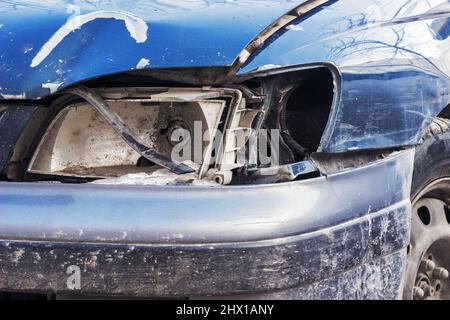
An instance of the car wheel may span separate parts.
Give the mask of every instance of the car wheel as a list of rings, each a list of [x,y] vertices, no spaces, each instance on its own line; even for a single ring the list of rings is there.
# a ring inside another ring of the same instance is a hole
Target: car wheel
[[[423,143],[416,148],[411,194],[412,204],[411,231],[410,243],[407,249],[408,256],[407,261],[403,294],[404,299],[426,300],[439,299],[450,299],[450,281],[449,277],[450,263],[450,119],[436,118],[430,127]]]

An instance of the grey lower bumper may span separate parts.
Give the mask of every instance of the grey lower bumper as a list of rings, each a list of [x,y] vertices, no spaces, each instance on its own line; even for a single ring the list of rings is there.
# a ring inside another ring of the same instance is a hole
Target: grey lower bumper
[[[398,270],[403,270],[404,249],[408,242],[410,211],[409,193],[414,153],[409,150],[360,168],[320,178],[277,185],[215,188],[159,187],[127,187],[88,185],[65,185],[1,183],[0,188],[0,258],[1,267],[0,290],[52,291],[74,294],[113,294],[143,296],[172,297],[248,294],[270,292],[279,296],[301,298],[302,288],[331,279],[336,279],[377,261],[392,260]],[[73,291],[67,285],[69,266],[80,267],[81,288]],[[388,280],[392,292],[384,297],[398,295],[402,277],[385,276],[379,286]],[[329,292],[344,294],[345,288],[337,288],[339,282],[328,282]],[[359,296],[348,291],[348,296]]]

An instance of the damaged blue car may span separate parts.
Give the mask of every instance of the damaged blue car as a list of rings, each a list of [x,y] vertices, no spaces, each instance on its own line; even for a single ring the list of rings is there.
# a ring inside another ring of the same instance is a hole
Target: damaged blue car
[[[100,297],[292,299],[448,299],[450,295],[450,56],[450,3],[446,0],[267,0],[109,1],[19,0],[0,3],[0,294],[46,294],[53,297]]]

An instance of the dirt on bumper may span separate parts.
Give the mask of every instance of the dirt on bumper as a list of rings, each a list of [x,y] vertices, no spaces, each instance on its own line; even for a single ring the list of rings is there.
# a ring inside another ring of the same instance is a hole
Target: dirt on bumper
[[[216,210],[210,206],[208,212],[197,212],[205,220],[193,229],[194,224],[185,223],[185,237],[166,237],[184,224],[167,213],[166,233],[151,234],[152,226],[144,225],[137,231],[132,224],[132,218],[146,224],[152,223],[136,215],[140,208],[130,206],[128,211],[114,212],[110,219],[120,214],[129,218],[129,233],[120,240],[112,241],[112,224],[105,221],[109,228],[96,230],[102,237],[94,241],[89,232],[83,235],[69,232],[69,221],[60,216],[80,214],[89,222],[92,215],[101,218],[101,206],[95,211],[89,212],[89,200],[82,209],[83,196],[65,204],[65,211],[45,210],[45,201],[39,198],[32,186],[21,197],[30,199],[17,203],[16,192],[23,191],[24,185],[4,184],[0,198],[0,220],[5,222],[0,226],[0,257],[1,265],[0,291],[34,291],[76,295],[118,295],[156,297],[248,296],[291,298],[375,298],[398,297],[400,289],[410,226],[410,210],[409,191],[412,168],[413,151],[404,151],[373,164],[322,179],[315,184],[308,181],[291,182],[284,193],[291,192],[304,203],[291,203],[298,214],[284,212],[285,205],[278,205],[279,210],[273,210],[272,216],[285,221],[276,228],[264,228],[263,221],[251,220],[252,213],[246,212],[265,205],[264,200],[253,204],[253,208],[246,208],[245,202],[233,207],[238,212]],[[251,187],[222,190],[230,203],[235,194],[252,197]],[[259,199],[272,200],[269,195],[286,186],[266,188],[259,186]],[[248,225],[239,220],[231,230],[226,212],[232,217],[242,211]],[[299,189],[309,186],[311,192],[317,190],[317,198],[303,199]],[[32,219],[39,226],[38,218],[44,219],[43,224],[56,230],[32,228]],[[197,192],[191,200],[191,208],[197,209],[195,199],[202,201]],[[72,230],[78,230],[83,219],[72,221]],[[183,192],[185,202],[189,190],[177,191],[172,190],[167,193]],[[352,210],[341,210],[344,203],[350,203]],[[38,193],[42,195],[45,188],[52,190],[52,186],[41,186]],[[116,195],[116,200],[121,197],[118,189],[107,196]],[[107,201],[103,193],[97,201]],[[216,217],[208,224],[207,216]],[[144,205],[147,199],[133,204]],[[265,222],[273,226],[267,216]],[[69,192],[74,196],[76,187]],[[267,191],[267,197],[260,196]],[[169,231],[171,222],[174,229]]]

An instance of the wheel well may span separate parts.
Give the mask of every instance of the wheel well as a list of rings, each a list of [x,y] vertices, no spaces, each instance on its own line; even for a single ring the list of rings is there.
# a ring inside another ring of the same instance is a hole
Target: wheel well
[[[440,113],[436,116],[442,118],[450,119],[450,102],[444,109],[440,111]]]

